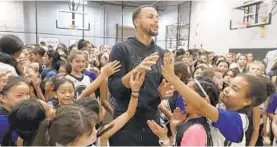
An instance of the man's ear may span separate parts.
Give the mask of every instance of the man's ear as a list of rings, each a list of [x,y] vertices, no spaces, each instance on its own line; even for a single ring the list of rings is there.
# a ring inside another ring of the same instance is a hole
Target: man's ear
[[[135,27],[138,27],[140,23],[139,24],[138,18],[135,18],[134,21]]]

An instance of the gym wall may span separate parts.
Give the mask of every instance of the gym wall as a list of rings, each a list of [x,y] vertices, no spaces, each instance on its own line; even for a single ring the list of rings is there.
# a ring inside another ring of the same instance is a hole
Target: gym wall
[[[242,48],[246,49],[257,48],[277,48],[277,13],[276,15],[277,9],[273,11],[272,25],[266,26],[266,32],[265,37],[261,37],[261,28],[251,28],[235,30],[229,30],[229,22],[231,18],[233,8],[239,4],[242,1],[234,0],[208,1],[202,1],[198,2],[193,0],[192,11],[192,20],[190,40],[190,47],[193,48],[195,44],[198,48],[203,43],[203,48],[214,51],[218,54],[224,54],[228,52],[230,48],[236,48],[240,49]],[[237,17],[243,18],[243,15]]]
[[[91,31],[85,31],[85,38],[97,46],[105,44],[112,45],[116,44],[116,24],[122,25],[122,15],[123,17],[123,26],[129,27],[133,27],[132,18],[132,13],[135,7],[124,7],[123,15],[121,6],[106,4],[103,5],[98,2],[88,2],[85,6],[85,10],[88,14],[85,18],[85,25],[90,21]],[[0,36],[8,33],[17,35],[26,43],[36,43],[36,5],[35,1],[0,1],[0,10],[1,14],[5,14],[5,17],[0,17]],[[37,27],[38,37],[43,38],[54,38],[59,39],[59,41],[68,45],[74,41],[82,38],[82,31],[74,31],[57,29],[55,25],[57,17],[59,17],[58,22],[60,26],[69,27],[71,19],[70,15],[67,17],[57,16],[57,10],[69,10],[68,5],[69,1],[37,1]],[[161,9],[165,11],[159,11],[160,17],[160,23],[159,36],[156,38],[157,44],[163,48],[165,47],[165,26],[176,23],[178,18],[177,5],[171,4],[171,6],[165,6]],[[189,16],[188,13],[179,13],[183,20],[187,20]],[[77,25],[81,23],[82,19],[76,18]],[[82,6],[81,4],[77,10],[82,11]],[[187,5],[190,3],[186,3],[182,5]]]

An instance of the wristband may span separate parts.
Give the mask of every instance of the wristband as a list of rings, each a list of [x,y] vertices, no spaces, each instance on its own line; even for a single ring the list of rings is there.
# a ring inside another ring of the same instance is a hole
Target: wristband
[[[159,140],[159,144],[162,146],[168,145],[170,142],[170,140],[168,139],[164,140]]]
[[[139,93],[139,91],[132,91],[132,93]]]
[[[140,96],[136,95],[132,95],[134,94],[130,95],[134,98],[138,98]]]

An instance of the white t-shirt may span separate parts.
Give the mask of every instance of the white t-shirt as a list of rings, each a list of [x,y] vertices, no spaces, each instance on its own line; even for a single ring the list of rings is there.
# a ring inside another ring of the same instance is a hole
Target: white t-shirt
[[[70,74],[65,77],[69,79],[74,83],[76,96],[75,99],[75,101],[77,97],[78,98],[81,94],[91,82],[91,80],[88,76],[84,75],[83,76],[82,78],[78,78]]]
[[[271,69],[274,64],[277,60],[277,50],[272,50],[274,51],[270,51],[267,53],[265,58],[264,61],[267,65],[266,72],[268,73]]]
[[[15,68],[12,66],[11,65],[0,62],[0,72],[11,72],[13,76],[18,76],[18,74],[16,72]]]
[[[233,69],[238,67],[237,63],[233,63],[230,65],[230,69]]]

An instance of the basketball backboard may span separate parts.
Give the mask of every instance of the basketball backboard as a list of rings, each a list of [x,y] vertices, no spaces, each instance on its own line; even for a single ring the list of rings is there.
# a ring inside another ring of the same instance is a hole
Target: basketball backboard
[[[242,29],[243,28],[262,27],[266,25],[270,25],[271,23],[272,17],[272,13],[273,7],[271,7],[277,3],[275,0],[248,0],[242,2],[237,6],[233,9],[232,13],[232,17],[230,21],[230,30]]]
[[[84,1],[78,1],[74,0],[70,2],[69,6],[69,10],[58,10],[57,13],[56,28],[59,29],[76,30],[80,30],[89,31],[90,29],[90,23],[88,22],[87,15],[89,13],[85,13],[84,10]],[[79,11],[78,9],[80,5],[83,5],[83,11]]]

